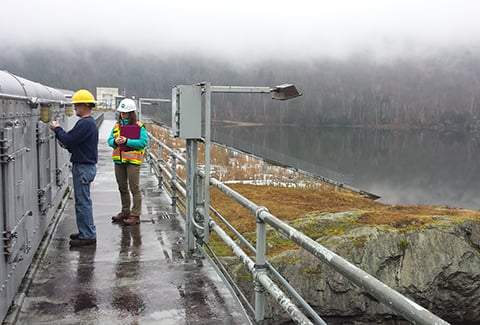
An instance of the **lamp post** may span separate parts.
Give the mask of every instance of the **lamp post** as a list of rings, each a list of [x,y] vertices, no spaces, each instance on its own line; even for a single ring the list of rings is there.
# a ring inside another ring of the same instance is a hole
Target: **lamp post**
[[[210,183],[210,161],[211,139],[211,93],[270,93],[275,100],[286,100],[297,97],[302,95],[293,84],[283,84],[275,87],[235,86],[216,86],[212,85],[208,82],[204,82],[191,85],[178,85],[172,88],[172,129],[174,136],[186,138],[187,162],[187,193],[186,222],[186,243],[185,252],[188,259],[194,249],[193,235],[192,235],[195,212],[199,206],[203,206],[204,215],[203,228],[203,241],[208,244],[209,238],[209,217],[210,195],[209,187]],[[197,141],[203,139],[205,146],[205,162],[204,169],[205,173],[203,191],[196,189],[197,149]],[[204,133],[202,137],[202,105],[206,111],[204,117],[205,123]],[[203,204],[197,204],[197,194],[202,194],[202,198]]]
[[[185,254],[187,261],[194,252],[195,246],[193,235],[194,226],[197,209],[203,209],[203,235],[199,240],[200,244],[209,242],[210,183],[211,122],[211,93],[271,93],[272,99],[285,100],[301,96],[295,86],[290,84],[284,84],[273,88],[267,87],[223,86],[212,86],[208,81],[190,86],[175,86],[172,90],[172,129],[174,136],[186,137],[187,156],[186,199]],[[257,238],[255,266],[258,274],[266,272],[266,248],[265,244],[266,234],[266,224],[257,217]],[[205,109],[205,129],[203,138],[205,145],[204,184],[199,186],[197,171],[197,144],[202,137],[201,119],[202,101]],[[255,321],[262,321],[264,317],[266,296],[264,287],[255,278]]]

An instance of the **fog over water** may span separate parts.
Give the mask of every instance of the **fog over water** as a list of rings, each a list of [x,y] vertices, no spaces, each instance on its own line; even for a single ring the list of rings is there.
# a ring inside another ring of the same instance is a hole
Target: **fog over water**
[[[229,76],[223,65],[212,65],[224,59],[233,63],[236,70],[230,74],[241,80],[245,71],[255,76],[299,83],[291,78],[292,69],[300,65],[299,75],[306,77],[301,82],[314,84],[298,101],[318,104],[322,99],[307,101],[326,87],[317,75],[325,75],[325,70],[310,75],[309,64],[327,58],[347,62],[357,56],[380,62],[395,58],[413,58],[413,62],[422,62],[409,72],[428,73],[432,66],[415,58],[434,57],[459,49],[458,53],[475,56],[480,48],[480,1],[472,0],[337,0],[258,1],[254,0],[232,1],[213,0],[199,1],[110,0],[73,2],[61,0],[1,0],[0,48],[17,71],[32,72],[35,81],[50,85],[60,78],[53,73],[47,83],[45,71],[34,71],[24,62],[38,62],[31,59],[22,61],[20,52],[41,47],[60,52],[58,56],[46,54],[39,62],[46,62],[52,66],[38,64],[48,72],[56,72],[87,87],[112,86],[130,90],[128,82],[139,84],[147,81],[146,74],[158,76],[149,66],[154,60],[143,59],[180,55],[190,58],[197,56],[214,58],[201,63],[201,69],[182,69],[182,79],[192,83],[206,80],[202,71],[215,70],[220,77]],[[480,205],[476,198],[479,188],[477,161],[478,143],[467,135],[459,138],[442,135],[378,133],[331,130],[319,134],[286,130],[280,142],[277,132],[260,136],[270,149],[324,169],[320,174],[337,173],[346,177],[345,183],[379,194],[387,203],[434,203],[476,208]],[[100,74],[107,79],[102,86],[91,80],[99,60],[90,49],[122,49],[116,53],[108,53],[109,72],[125,83],[113,84],[105,72]],[[273,59],[277,63],[282,60],[302,62],[286,72],[277,66],[274,76],[268,65],[257,75],[251,70],[260,70],[256,64]],[[355,60],[351,60],[353,70],[375,76],[368,80],[374,90],[386,85],[368,68],[356,70]],[[451,81],[457,65],[452,63],[444,77],[435,79],[403,79],[408,80]],[[161,74],[162,87],[169,93],[174,82]],[[397,89],[397,75],[385,74],[392,89]],[[435,94],[419,92],[418,97],[430,103]],[[171,64],[173,60],[156,60],[156,67]],[[474,82],[454,85],[463,90],[465,84],[472,85],[472,93],[477,94]],[[328,79],[341,80],[337,71],[331,70]],[[126,57],[125,51],[138,55],[139,62]],[[346,68],[343,79],[355,73]],[[446,93],[443,103],[456,97]],[[185,64],[174,68],[176,77]],[[478,74],[472,73],[472,80],[479,82]],[[0,54],[0,69],[5,69],[5,65]],[[68,57],[61,62],[47,59]],[[129,62],[137,62],[140,67],[130,67]],[[235,138],[243,138],[249,144],[247,134]],[[346,87],[344,82],[331,88]],[[293,140],[307,141],[306,146]],[[79,71],[68,70],[71,66],[77,67]],[[362,99],[361,86],[359,92],[356,96]],[[334,88],[329,94],[337,95]]]
[[[213,128],[213,139],[226,144],[289,166],[313,173],[361,190],[380,196],[380,202],[391,204],[411,204],[444,205],[477,210],[480,206],[480,199],[477,195],[480,191],[480,141],[462,132],[452,133],[441,133],[434,131],[400,131],[369,129],[341,128],[257,127],[222,127],[218,126]]]

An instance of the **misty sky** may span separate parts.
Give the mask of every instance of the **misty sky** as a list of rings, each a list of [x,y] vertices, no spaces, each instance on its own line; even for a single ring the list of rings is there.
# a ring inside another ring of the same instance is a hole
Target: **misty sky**
[[[172,0],[168,1],[150,0],[1,0],[0,45],[8,48],[42,44],[49,46],[56,45],[71,48],[103,44],[118,46],[140,52],[201,54],[225,56],[237,60],[242,60],[273,57],[277,58],[300,59],[325,56],[344,56],[356,52],[366,53],[380,58],[392,54],[421,53],[426,50],[435,51],[440,48],[464,46],[475,47],[480,44],[480,1],[474,0],[302,0],[289,1],[277,0],[214,0],[200,1]]]

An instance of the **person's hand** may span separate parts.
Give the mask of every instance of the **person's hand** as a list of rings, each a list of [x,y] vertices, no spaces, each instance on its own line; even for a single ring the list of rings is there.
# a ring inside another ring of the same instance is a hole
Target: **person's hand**
[[[127,138],[123,136],[118,136],[120,137],[115,138],[115,143],[118,145],[125,144],[127,140]]]
[[[51,125],[49,126],[51,130],[55,130],[55,128],[59,127],[59,122],[57,121],[53,121],[49,124]]]

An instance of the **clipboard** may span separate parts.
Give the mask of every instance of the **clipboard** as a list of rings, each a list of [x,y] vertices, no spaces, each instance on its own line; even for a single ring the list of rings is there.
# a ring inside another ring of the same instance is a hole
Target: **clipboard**
[[[124,136],[128,139],[139,139],[140,137],[140,128],[139,126],[135,124],[136,125],[121,125],[120,128],[120,136]],[[130,147],[127,145],[124,144],[120,145],[120,151],[129,151],[134,149]]]

